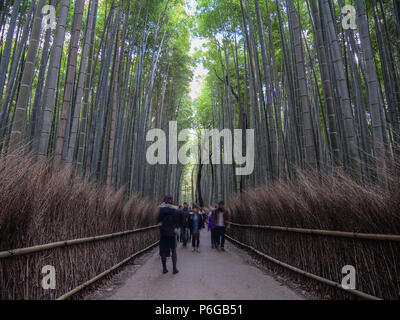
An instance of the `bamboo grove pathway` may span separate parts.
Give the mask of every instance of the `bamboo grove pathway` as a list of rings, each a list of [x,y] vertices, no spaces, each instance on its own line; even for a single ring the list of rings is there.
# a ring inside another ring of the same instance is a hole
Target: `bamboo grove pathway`
[[[227,242],[225,246],[226,252],[217,251],[210,246],[210,233],[203,229],[201,234],[200,253],[192,252],[190,244],[185,249],[178,243],[178,264],[179,274],[172,275],[172,262],[168,258],[167,265],[169,272],[165,275],[161,273],[161,264],[157,246],[141,260],[140,265],[129,272],[117,275],[105,288],[101,288],[89,299],[130,300],[138,299],[149,300],[222,300],[226,299],[239,300],[296,300],[305,299],[298,289],[290,288],[274,277],[256,266],[250,256],[244,251]]]

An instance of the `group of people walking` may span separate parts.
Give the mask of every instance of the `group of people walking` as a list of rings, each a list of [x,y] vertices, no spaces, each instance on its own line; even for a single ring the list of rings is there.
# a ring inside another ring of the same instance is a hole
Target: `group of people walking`
[[[225,234],[228,219],[227,212],[224,207],[224,202],[220,201],[207,215],[207,211],[200,208],[194,203],[191,209],[186,201],[181,208],[173,205],[173,197],[169,195],[164,198],[164,202],[161,204],[158,219],[160,226],[160,253],[164,275],[168,270],[166,265],[167,257],[171,257],[173,266],[173,274],[177,274],[179,271],[177,268],[177,243],[181,242],[183,248],[186,248],[188,241],[192,241],[192,252],[200,252],[199,248],[200,244],[200,232],[204,228],[206,223],[211,236],[211,247],[224,252]]]

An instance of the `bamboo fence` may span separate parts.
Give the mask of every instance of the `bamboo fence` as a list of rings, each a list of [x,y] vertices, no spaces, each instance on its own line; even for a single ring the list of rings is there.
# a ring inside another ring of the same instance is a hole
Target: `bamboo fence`
[[[152,226],[131,230],[108,234],[97,236],[81,238],[77,239],[69,240],[54,242],[46,244],[23,248],[13,249],[2,251],[0,253],[0,259],[1,259],[13,256],[24,255],[60,247],[66,247],[75,245],[85,243],[103,240],[114,238],[143,231],[150,230],[158,227],[159,225]]]
[[[235,226],[242,227],[259,229],[263,229],[281,231],[294,232],[299,233],[320,235],[350,238],[357,239],[365,239],[385,241],[400,241],[400,235],[384,234],[375,234],[363,233],[349,232],[326,230],[315,229],[295,228],[278,226],[260,225],[251,225],[241,224],[230,222],[230,224]]]
[[[256,249],[237,240],[227,235],[226,236],[229,240],[242,246],[250,250],[272,262],[278,265],[293,271],[297,273],[325,284],[330,286],[335,287],[340,289],[367,300],[382,300],[382,299],[355,289],[345,289],[341,284],[322,277],[316,275],[290,265],[285,263],[266,254]]]

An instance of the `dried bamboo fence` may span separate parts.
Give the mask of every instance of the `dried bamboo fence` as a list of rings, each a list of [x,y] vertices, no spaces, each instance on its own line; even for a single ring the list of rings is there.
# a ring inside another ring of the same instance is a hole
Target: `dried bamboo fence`
[[[71,296],[97,280],[103,277],[138,255],[157,245],[158,241],[158,225],[97,236],[54,242],[46,244],[4,251],[0,251],[0,276],[1,290],[0,299],[64,299]],[[41,282],[45,274],[41,274],[42,268],[47,265],[54,266],[56,277],[56,289],[43,289]]]
[[[281,271],[289,270],[301,276],[309,278],[327,286],[323,288],[317,284],[317,288],[324,297],[343,299],[348,299],[352,296],[364,299],[400,299],[399,267],[400,247],[400,235],[384,234],[373,234],[337,231],[262,225],[248,225],[231,222],[227,237],[231,241],[250,250],[275,265]],[[341,284],[343,278],[342,269],[346,265],[351,265],[355,267],[356,273],[356,290],[345,290]]]

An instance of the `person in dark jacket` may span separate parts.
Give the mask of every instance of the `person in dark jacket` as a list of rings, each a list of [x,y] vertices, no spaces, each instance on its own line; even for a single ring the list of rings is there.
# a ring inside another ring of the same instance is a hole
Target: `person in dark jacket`
[[[177,210],[178,208],[172,205],[173,197],[169,195],[164,198],[164,203],[161,204],[158,218],[158,222],[161,222],[160,229],[160,254],[162,262],[163,270],[164,274],[168,272],[166,267],[166,263],[167,257],[172,256],[173,270],[173,274],[177,274],[179,272],[177,268],[177,257],[176,248],[177,244],[176,237],[175,228],[180,227],[180,212]]]
[[[215,246],[218,250],[220,245],[221,252],[222,251],[224,251],[225,236],[226,228],[229,228],[229,215],[227,211],[225,210],[223,201],[218,202],[218,207],[217,209],[213,211],[213,216],[215,227]]]
[[[214,248],[216,247],[216,241],[215,228],[215,224],[213,212],[212,210],[208,217],[208,231],[212,232],[211,233],[211,247]]]
[[[193,248],[192,251],[196,251],[199,252],[200,236],[200,232],[204,227],[204,221],[199,213],[199,209],[198,209],[197,205],[193,205],[193,213],[190,217],[189,223],[192,236],[192,244]]]
[[[183,217],[182,212],[182,206],[180,205],[179,204],[178,209],[180,216],[180,227],[175,230],[177,238],[177,242],[182,242],[183,237],[182,234],[181,230],[182,228],[182,222],[183,224],[182,217]]]
[[[185,248],[187,244],[189,236],[189,227],[190,229],[189,223],[189,219],[190,215],[189,208],[188,204],[185,202],[183,208],[181,212],[182,225],[181,226],[181,233],[183,245],[184,249]]]

